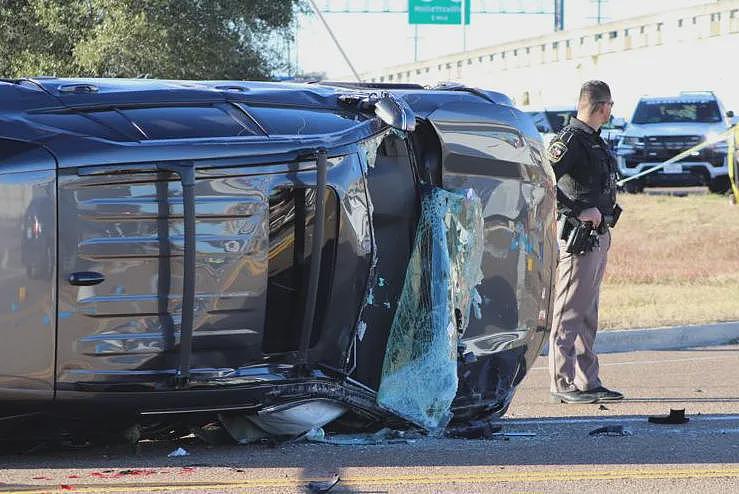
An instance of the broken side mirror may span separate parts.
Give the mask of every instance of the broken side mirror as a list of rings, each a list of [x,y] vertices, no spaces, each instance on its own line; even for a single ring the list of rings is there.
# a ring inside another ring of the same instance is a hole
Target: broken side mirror
[[[415,114],[405,101],[396,98],[389,94],[384,94],[375,104],[375,115],[388,125],[396,129],[404,131],[413,131],[415,128]]]

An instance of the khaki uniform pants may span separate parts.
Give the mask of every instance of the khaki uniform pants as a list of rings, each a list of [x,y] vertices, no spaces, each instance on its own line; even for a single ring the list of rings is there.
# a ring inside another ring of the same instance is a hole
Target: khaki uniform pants
[[[549,343],[549,356],[550,388],[551,392],[587,391],[600,386],[598,358],[593,349],[598,323],[598,311],[600,288],[607,261],[607,255],[611,241],[610,231],[599,236],[600,245],[585,255],[575,255],[565,252],[564,243],[560,240],[560,254],[555,291],[553,322]]]

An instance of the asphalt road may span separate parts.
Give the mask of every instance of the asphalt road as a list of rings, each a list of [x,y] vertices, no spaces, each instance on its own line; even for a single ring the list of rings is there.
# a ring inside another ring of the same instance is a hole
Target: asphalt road
[[[305,492],[309,480],[328,480],[336,473],[342,479],[330,493],[406,493],[522,491],[551,492],[739,492],[739,345],[681,351],[625,353],[601,356],[604,384],[625,391],[626,401],[601,405],[559,405],[548,403],[546,362],[543,358],[531,369],[502,424],[503,432],[491,440],[422,439],[413,443],[376,446],[340,446],[299,443],[277,446],[208,446],[193,439],[170,442],[145,442],[136,456],[126,447],[92,448],[70,452],[0,456],[0,492]],[[680,425],[648,424],[646,415],[667,414],[670,408],[685,408],[691,422]],[[626,435],[590,436],[591,430],[608,425],[622,425]],[[190,456],[168,459],[167,454],[178,446],[186,449]]]

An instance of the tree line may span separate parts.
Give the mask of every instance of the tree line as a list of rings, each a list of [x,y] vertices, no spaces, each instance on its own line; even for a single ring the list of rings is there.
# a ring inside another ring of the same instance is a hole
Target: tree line
[[[275,39],[291,36],[290,27],[302,6],[302,0],[0,0],[0,77],[13,78],[40,75],[52,75],[60,77],[146,77],[170,79],[268,79],[276,70],[284,70],[287,65],[276,48]]]

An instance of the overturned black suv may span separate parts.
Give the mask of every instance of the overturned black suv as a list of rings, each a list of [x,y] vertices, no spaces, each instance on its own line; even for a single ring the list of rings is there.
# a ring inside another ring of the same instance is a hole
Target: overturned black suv
[[[0,399],[3,423],[33,415],[122,424],[176,420],[203,421],[215,415],[244,417],[269,434],[298,434],[338,419],[353,424],[405,423],[435,431],[449,423],[503,415],[516,388],[538,353],[549,326],[556,245],[553,224],[555,185],[535,126],[504,95],[459,86],[361,85],[36,78],[0,81],[0,301]]]

